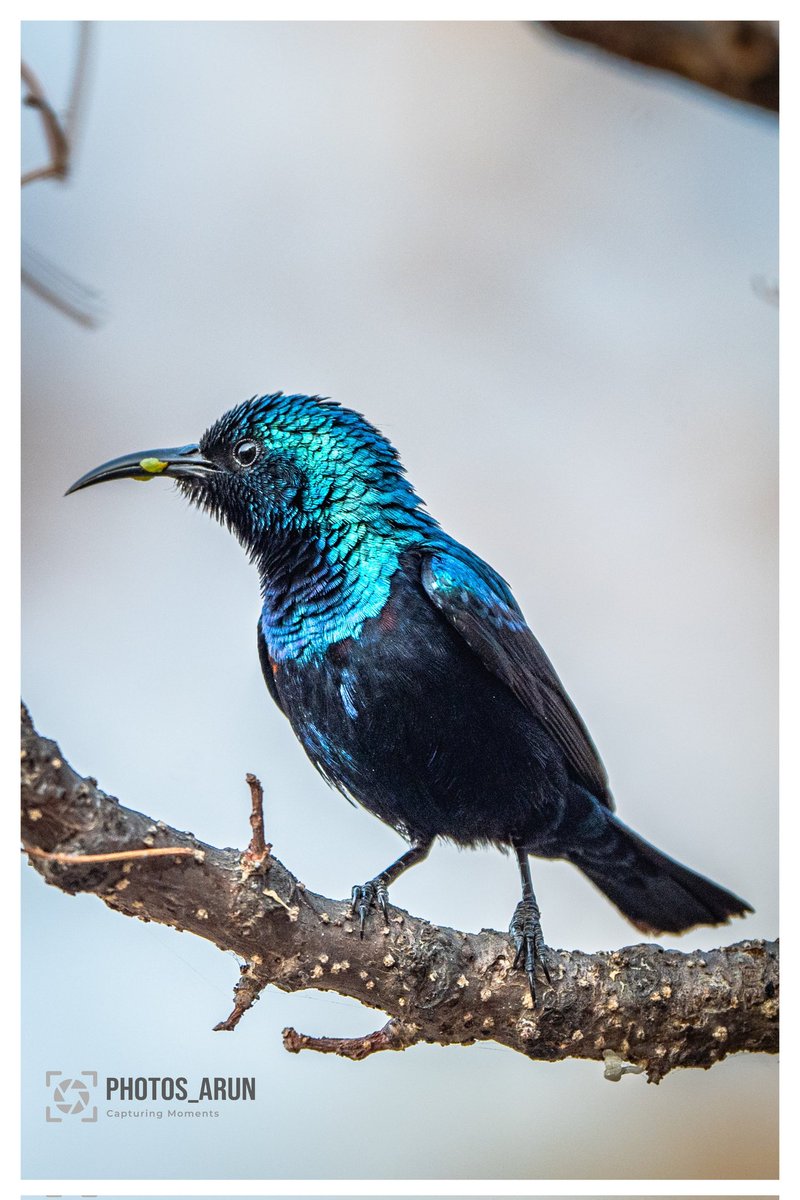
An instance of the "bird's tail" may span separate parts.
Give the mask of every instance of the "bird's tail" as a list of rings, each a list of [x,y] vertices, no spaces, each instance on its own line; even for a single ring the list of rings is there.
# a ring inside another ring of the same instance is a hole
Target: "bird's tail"
[[[612,813],[608,813],[602,835],[571,849],[564,856],[584,872],[588,877],[637,928],[646,933],[680,933],[698,925],[719,925],[753,910],[747,902],[665,855],[625,826]]]

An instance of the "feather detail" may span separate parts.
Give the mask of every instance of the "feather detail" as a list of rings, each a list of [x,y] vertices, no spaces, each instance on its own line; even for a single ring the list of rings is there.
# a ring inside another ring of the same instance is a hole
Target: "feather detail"
[[[466,548],[454,542],[445,548],[433,547],[424,557],[421,572],[422,585],[429,597],[488,669],[507,685],[528,711],[544,725],[564,752],[567,765],[574,777],[609,808],[614,809],[607,774],[589,734],[546,654],[526,623],[505,581],[484,562]]]

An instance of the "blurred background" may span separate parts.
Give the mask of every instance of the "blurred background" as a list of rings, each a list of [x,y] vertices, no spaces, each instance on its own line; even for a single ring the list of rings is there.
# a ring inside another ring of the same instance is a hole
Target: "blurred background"
[[[257,578],[235,541],[163,484],[100,488],[63,500],[64,489],[91,466],[129,450],[194,441],[225,408],[259,391],[319,391],[363,412],[390,436],[435,516],[505,575],[600,746],[623,820],[668,852],[749,899],[756,914],[730,928],[662,940],[685,950],[777,934],[776,754],[777,129],[773,116],[668,78],[599,58],[522,23],[112,23],[94,25],[74,170],[67,184],[38,180],[22,192],[27,251],[97,291],[98,328],[82,327],[29,290],[23,293],[23,692],[39,731],[58,740],[68,760],[126,803],[219,845],[245,846],[249,836],[246,770],[265,781],[268,836],[278,856],[314,890],[339,897],[401,852],[400,838],[322,783],[264,690],[256,655]],[[280,1029],[350,1036],[377,1028],[381,1016],[332,995],[265,993],[232,1036],[210,1031],[229,1012],[237,961],[189,935],[120,918],[92,897],[66,898],[24,867],[25,1175],[82,1178],[771,1178],[777,1174],[777,1061],[741,1055],[706,1072],[674,1072],[657,1088],[632,1075],[611,1087],[598,1063],[535,1064],[491,1044],[377,1055],[362,1063],[282,1051]],[[46,1069],[121,1075],[256,1075],[259,1099],[214,1123],[165,1121],[44,1124]],[[505,928],[518,897],[517,870],[501,854],[441,847],[393,888],[394,903],[460,929]],[[546,939],[556,948],[607,949],[638,941],[636,931],[568,864],[533,862]],[[23,53],[56,107],[66,103],[78,36],[75,24],[38,22],[23,27]],[[24,170],[47,158],[37,112],[23,115]]]

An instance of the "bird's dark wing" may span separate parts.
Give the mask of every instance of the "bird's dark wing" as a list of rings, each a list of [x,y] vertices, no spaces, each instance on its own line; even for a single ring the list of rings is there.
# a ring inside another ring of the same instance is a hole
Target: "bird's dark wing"
[[[268,690],[275,703],[281,711],[285,712],[282,705],[275,680],[275,665],[269,654],[259,619],[257,639],[259,658],[264,679]]]
[[[425,592],[489,670],[505,683],[526,708],[545,726],[564,753],[568,770],[599,800],[613,810],[606,772],[587,730],[544,651],[529,628],[507,584],[486,563],[456,542],[446,548],[430,547],[423,555],[421,577]]]

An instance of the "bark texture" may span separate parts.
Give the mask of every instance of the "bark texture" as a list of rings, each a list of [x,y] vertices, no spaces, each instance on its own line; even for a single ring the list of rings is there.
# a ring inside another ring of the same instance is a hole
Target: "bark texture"
[[[314,894],[272,855],[259,824],[260,789],[250,776],[254,836],[248,850],[219,849],[124,806],[70,768],[55,743],[39,735],[22,706],[22,831],[30,863],[49,883],[68,893],[92,892],[118,912],[196,934],[243,959],[231,1014],[216,1027],[231,1031],[268,983],[287,991],[313,988],[352,997],[390,1017],[382,1028],[359,1039],[314,1038],[286,1029],[283,1041],[289,1051],[312,1049],[358,1059],[383,1049],[402,1050],[417,1042],[462,1045],[489,1039],[536,1060],[553,1061],[575,1056],[604,1062],[609,1080],[631,1070],[644,1070],[654,1083],[676,1067],[709,1067],[734,1052],[776,1052],[778,1021],[778,948],[775,942],[746,941],[711,951],[684,953],[645,943],[599,954],[550,950],[548,963],[554,986],[544,986],[534,1009],[523,972],[512,972],[513,949],[508,936],[488,929],[476,934],[436,926],[393,907],[386,927],[375,914],[362,941],[348,903]],[[133,856],[108,860],[106,856],[125,852]]]

